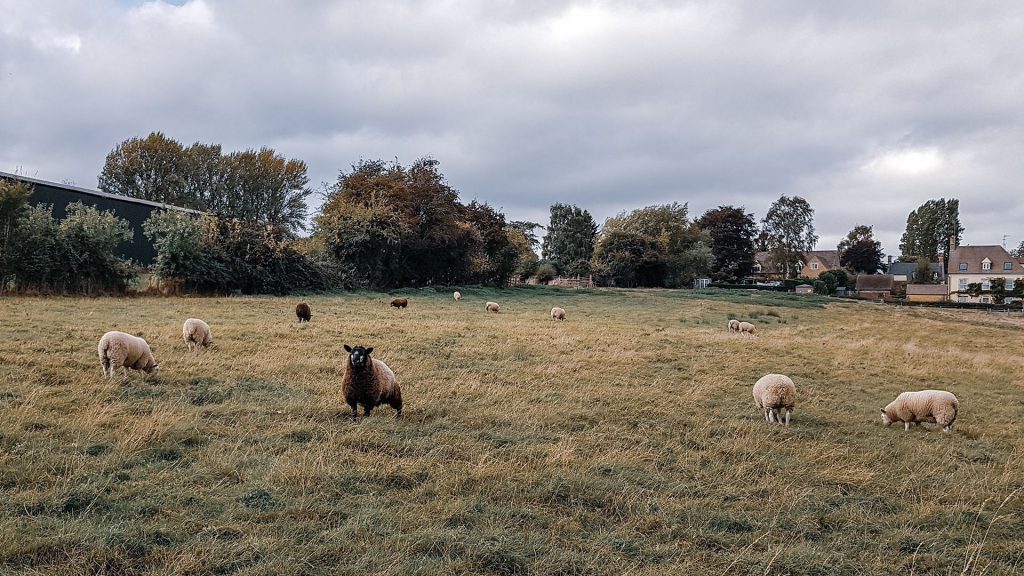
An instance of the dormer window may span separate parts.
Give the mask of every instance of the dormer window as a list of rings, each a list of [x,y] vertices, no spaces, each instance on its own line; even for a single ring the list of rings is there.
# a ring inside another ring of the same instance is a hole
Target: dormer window
[[[753,271],[756,272],[760,272],[762,271],[762,267],[760,263],[755,263],[753,267]]]
[[[981,266],[982,271],[987,271],[991,270],[992,266],[992,265],[991,261],[987,258],[982,261],[982,268]]]
[[[1003,270],[1006,271],[1012,271],[1013,269],[1013,263],[1009,261],[1005,262],[1004,261]]]
[[[968,263],[960,263],[959,266],[959,270],[964,271],[966,271],[968,268]]]

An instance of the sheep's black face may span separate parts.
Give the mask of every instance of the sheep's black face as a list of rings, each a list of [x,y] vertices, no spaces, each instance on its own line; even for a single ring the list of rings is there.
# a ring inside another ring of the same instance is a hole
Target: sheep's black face
[[[359,346],[353,348],[347,345],[344,345],[344,349],[349,353],[349,363],[354,368],[364,368],[370,361],[370,355],[373,351],[373,347],[366,348]]]

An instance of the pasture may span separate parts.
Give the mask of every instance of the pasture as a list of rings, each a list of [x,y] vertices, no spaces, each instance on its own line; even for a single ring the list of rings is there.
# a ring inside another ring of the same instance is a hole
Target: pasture
[[[277,298],[0,298],[0,574],[499,574],[578,575],[589,574],[1024,574],[1024,331],[981,312],[960,315],[789,295],[679,291],[564,290],[524,287],[504,290],[462,289],[462,302],[432,290]],[[368,346],[399,375],[406,404],[402,419],[384,405],[354,424],[342,399],[343,343]],[[903,390],[942,388],[958,394],[962,410],[950,436],[930,426],[882,428],[878,410]],[[109,381],[101,378],[95,343],[111,329],[142,335],[153,347],[162,372]],[[761,374],[788,373],[797,384],[799,400],[791,427],[768,425],[752,402],[751,387]],[[190,354],[181,339],[181,322],[192,315],[211,323],[216,348]],[[758,337],[743,337],[725,329],[730,316],[755,323]],[[297,324],[293,309],[301,299],[311,303],[312,322]],[[552,305],[566,308],[568,320],[555,323],[547,315]],[[404,311],[386,305],[396,295],[411,300]],[[487,299],[501,303],[501,314],[484,313]]]

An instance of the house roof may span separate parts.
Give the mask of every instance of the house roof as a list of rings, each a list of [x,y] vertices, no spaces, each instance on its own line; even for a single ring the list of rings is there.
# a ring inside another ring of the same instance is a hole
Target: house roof
[[[906,289],[906,295],[946,295],[946,290],[947,288],[945,284],[907,284]]]
[[[856,287],[856,291],[891,291],[894,286],[894,279],[892,274],[862,274],[857,276]]]
[[[917,270],[917,262],[893,262],[889,267],[889,274],[898,275],[912,276]],[[939,274],[942,272],[942,267],[941,263],[935,262],[928,263],[928,269],[932,272]]]
[[[835,269],[840,267],[840,258],[837,250],[823,250],[821,251],[809,251],[804,253],[803,258],[805,263],[809,263],[811,259],[816,258],[824,264],[829,269]]]
[[[1024,274],[1024,266],[1018,258],[1014,258],[1001,245],[980,245],[978,246],[958,246],[949,254],[949,274],[988,274],[1005,272],[1004,263],[1008,262],[1012,263],[1012,273]],[[982,262],[987,258],[991,264],[991,270],[982,270]],[[961,264],[967,264],[966,269],[961,269]]]

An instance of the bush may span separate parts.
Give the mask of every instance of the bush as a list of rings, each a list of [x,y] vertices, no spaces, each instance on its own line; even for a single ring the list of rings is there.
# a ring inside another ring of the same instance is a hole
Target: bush
[[[236,219],[221,219],[211,215],[195,216],[181,212],[164,210],[156,213],[144,225],[145,233],[153,242],[158,255],[153,269],[160,277],[183,282],[186,290],[203,293],[227,293],[238,291],[247,294],[284,294],[295,291],[317,291],[329,288],[324,267],[296,249],[295,241],[288,240],[285,229],[277,226],[244,222]]]
[[[552,262],[544,260],[540,260],[535,269],[535,276],[539,282],[544,283],[549,282],[557,277],[557,270]]]
[[[31,206],[22,208],[12,222],[2,261],[3,286],[13,286],[15,290],[66,293],[123,293],[136,274],[130,262],[113,254],[119,244],[132,241],[133,235],[127,222],[109,212],[103,212],[78,202],[67,206],[67,216],[58,222],[52,215],[52,206]]]

